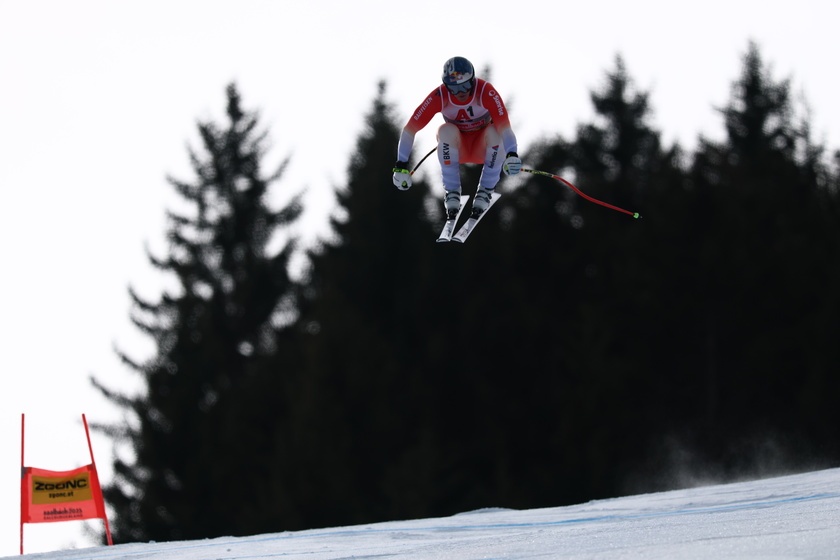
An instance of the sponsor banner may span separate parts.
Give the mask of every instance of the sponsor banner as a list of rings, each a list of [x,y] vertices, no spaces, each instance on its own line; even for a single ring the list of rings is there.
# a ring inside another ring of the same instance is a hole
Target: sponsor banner
[[[22,523],[53,522],[97,518],[104,518],[104,505],[95,470],[91,464],[71,471],[51,471],[29,467],[24,468],[22,483]]]

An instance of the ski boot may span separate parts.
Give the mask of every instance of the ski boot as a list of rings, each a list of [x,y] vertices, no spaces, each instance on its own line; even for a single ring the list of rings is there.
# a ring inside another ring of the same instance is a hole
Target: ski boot
[[[479,188],[474,197],[472,205],[472,217],[476,217],[482,214],[489,206],[494,190],[494,189]]]
[[[460,194],[460,190],[450,190],[446,192],[444,199],[444,205],[447,217],[447,219],[454,219],[458,214],[461,205]]]

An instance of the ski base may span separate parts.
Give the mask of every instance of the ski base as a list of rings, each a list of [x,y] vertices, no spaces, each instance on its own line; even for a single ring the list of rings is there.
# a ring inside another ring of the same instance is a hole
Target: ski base
[[[439,242],[449,242],[452,238],[458,220],[469,199],[469,195],[461,195],[461,203],[458,212],[455,217],[451,219],[447,219],[439,236],[436,241]]]
[[[479,222],[487,213],[501,196],[501,193],[494,193],[487,208],[482,212],[476,216],[471,216],[464,224],[455,235],[451,237],[451,241],[462,243],[464,243]]]

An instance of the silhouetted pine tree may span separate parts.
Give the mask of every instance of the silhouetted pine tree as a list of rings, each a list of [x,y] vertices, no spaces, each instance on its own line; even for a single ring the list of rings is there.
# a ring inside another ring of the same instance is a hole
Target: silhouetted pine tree
[[[836,298],[830,295],[836,282],[838,251],[836,193],[829,190],[830,174],[821,157],[822,149],[811,142],[807,121],[796,119],[788,80],[774,82],[754,45],[750,44],[740,78],[733,84],[732,99],[722,112],[728,137],[721,143],[703,141],[694,166],[693,179],[701,193],[705,212],[697,273],[705,284],[702,323],[709,346],[705,361],[714,383],[714,412],[706,450],[723,468],[735,471],[775,461],[776,468],[800,466],[820,455],[837,457],[836,432],[829,436],[824,425],[838,426],[836,411],[823,396],[837,393],[836,375],[827,373],[838,366],[836,346],[826,338],[840,333]],[[831,453],[816,453],[815,448],[832,449]],[[814,429],[823,435],[814,439]]]
[[[309,426],[313,443],[306,458],[305,486],[309,499],[306,520],[317,525],[359,523],[422,513],[434,496],[436,459],[432,432],[428,426],[436,412],[431,400],[439,387],[430,382],[436,374],[428,369],[430,354],[444,352],[432,322],[437,308],[436,301],[447,287],[439,283],[444,277],[434,259],[437,220],[430,221],[428,184],[417,179],[411,190],[402,193],[391,184],[391,174],[401,127],[397,125],[382,82],[350,160],[346,183],[337,188],[339,207],[331,222],[333,234],[311,253],[301,327],[307,335],[306,349],[309,368],[305,378],[300,380],[300,392],[307,397],[300,404],[300,421]],[[437,219],[442,215],[439,197],[435,197]]]
[[[269,243],[300,216],[301,207],[296,196],[278,211],[268,205],[269,186],[280,178],[285,162],[274,174],[264,174],[265,136],[258,128],[258,116],[244,112],[235,85],[227,87],[227,123],[222,127],[211,122],[198,123],[202,152],[189,152],[195,177],[191,182],[168,179],[190,210],[169,213],[168,255],[161,259],[149,255],[153,265],[176,280],[178,286],[151,303],[131,291],[134,307],[131,321],[156,344],[155,356],[139,363],[124,355],[123,360],[143,378],[145,391],[132,397],[93,383],[127,412],[128,424],[108,428],[119,442],[130,444],[132,457],[115,459],[115,481],[105,489],[105,498],[116,514],[112,524],[117,542],[191,539],[280,529],[277,508],[286,492],[276,463],[275,440],[287,401],[282,390],[284,360],[278,357],[283,339],[278,333],[293,316],[296,287],[289,275],[289,260],[295,249],[294,239],[286,239],[278,252],[269,251]]]
[[[676,150],[664,151],[658,133],[650,126],[651,111],[647,94],[635,88],[622,59],[617,57],[615,69],[607,73],[605,86],[591,93],[597,121],[579,127],[568,158],[570,180],[584,193],[622,208],[642,213],[641,221],[573,195],[566,202],[573,227],[569,231],[567,263],[564,281],[571,295],[563,335],[567,384],[578,396],[569,403],[578,412],[567,420],[580,428],[568,431],[568,446],[574,459],[568,461],[579,497],[613,495],[619,491],[623,473],[637,460],[647,433],[662,408],[657,398],[659,378],[660,329],[657,321],[662,319],[661,301],[672,289],[655,274],[662,256],[653,254],[647,236],[656,230],[664,217],[648,214],[644,203],[666,188],[664,183],[679,177]]]

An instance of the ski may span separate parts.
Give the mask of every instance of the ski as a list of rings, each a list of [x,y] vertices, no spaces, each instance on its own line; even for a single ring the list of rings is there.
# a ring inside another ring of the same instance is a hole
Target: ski
[[[471,216],[451,239],[453,241],[461,243],[464,243],[478,223],[496,202],[500,198],[501,194],[499,193],[494,193],[487,208],[482,212],[480,214]]]
[[[469,195],[461,195],[461,203],[457,215],[451,219],[447,219],[439,236],[436,241],[439,242],[449,242],[452,238],[457,222],[466,204],[469,199]]]

